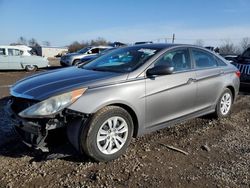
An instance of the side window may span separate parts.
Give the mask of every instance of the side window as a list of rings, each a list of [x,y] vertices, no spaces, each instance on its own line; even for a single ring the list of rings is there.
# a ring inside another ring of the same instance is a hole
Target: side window
[[[99,49],[98,48],[94,48],[92,49],[91,50],[91,54],[95,54],[99,53]]]
[[[214,60],[213,56],[203,51],[194,49],[192,50],[193,54],[193,57],[195,61],[196,68],[204,68],[217,67],[217,63],[215,59]]]
[[[20,50],[16,49],[8,49],[8,55],[11,56],[20,56],[21,54]]]
[[[170,52],[168,52],[162,57],[158,60],[156,62],[154,66],[158,66],[163,65],[173,66],[175,72],[188,70],[192,68],[191,63],[189,53],[187,49],[182,49],[184,50],[178,50]]]
[[[0,48],[0,55],[6,55],[6,50],[4,48]]]
[[[103,52],[104,51],[108,49],[106,48],[99,48],[99,53]]]
[[[227,66],[227,64],[217,57],[213,57],[216,59],[218,66]]]

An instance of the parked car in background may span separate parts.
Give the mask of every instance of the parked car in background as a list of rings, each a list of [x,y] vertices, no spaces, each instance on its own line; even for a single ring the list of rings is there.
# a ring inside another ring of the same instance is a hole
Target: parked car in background
[[[231,55],[223,55],[223,56],[228,62],[233,63],[238,56],[238,55],[233,54]]]
[[[29,53],[29,49],[28,47],[16,46],[0,46],[0,70],[21,70],[25,69],[27,71],[34,71],[38,68],[42,68],[50,66],[49,65],[49,63],[47,59],[39,56],[34,56]]]
[[[248,86],[250,86],[250,48],[249,48],[246,50],[240,55],[233,59],[233,60],[232,64],[234,65],[240,70],[241,74],[240,80],[242,87],[243,85]]]
[[[239,72],[237,68],[216,54],[203,48],[190,45],[158,44],[145,44],[121,48],[99,57],[87,64],[43,73],[20,81],[11,88],[11,97],[8,108],[12,118],[16,125],[16,129],[27,145],[45,151],[49,150],[49,135],[63,129],[67,133],[69,141],[79,153],[86,154],[98,161],[108,161],[116,158],[124,153],[132,138],[164,128],[188,119],[212,113],[214,117],[223,118],[230,115],[231,108],[239,90]]]
[[[80,64],[83,63],[87,62],[88,61],[94,60],[96,58],[112,51],[118,48],[113,47],[111,48],[109,48],[105,50],[100,53],[99,54],[86,56],[80,59]]]
[[[80,63],[80,59],[85,57],[88,56],[94,56],[98,54],[107,49],[112,48],[111,46],[91,46],[82,49],[74,53],[69,53],[61,57],[60,62],[61,65],[64,66],[70,66],[75,65]]]

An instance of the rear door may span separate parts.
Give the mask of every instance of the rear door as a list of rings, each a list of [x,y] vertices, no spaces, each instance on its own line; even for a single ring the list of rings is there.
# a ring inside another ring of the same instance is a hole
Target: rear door
[[[165,64],[170,65],[174,67],[174,73],[169,75],[156,76],[151,78],[146,78],[146,125],[149,129],[151,127],[156,127],[166,123],[167,122],[194,112],[193,107],[195,103],[196,93],[196,83],[192,81],[195,79],[195,73],[192,66],[190,58],[189,50],[185,48],[184,49],[180,48],[166,53],[155,62],[151,67],[158,66]]]
[[[197,96],[196,103],[195,107],[199,110],[204,110],[208,108],[211,108],[215,103],[216,105],[216,101],[221,94],[221,92],[223,89],[223,77],[224,73],[222,67],[217,65],[219,64],[218,63],[215,58],[213,54],[204,50],[200,49],[192,48],[192,59],[193,59],[196,71],[195,70],[196,75],[197,87]]]
[[[20,69],[24,69],[23,68],[21,64],[21,51],[17,49],[12,48],[8,48],[8,63],[9,69],[14,69],[12,70],[18,69],[16,70]]]

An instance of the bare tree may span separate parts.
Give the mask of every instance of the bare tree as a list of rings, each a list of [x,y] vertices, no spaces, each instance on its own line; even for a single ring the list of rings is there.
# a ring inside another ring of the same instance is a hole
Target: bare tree
[[[242,50],[242,52],[246,50],[246,49],[250,47],[250,38],[249,37],[245,37],[241,40],[240,45],[240,46]]]
[[[27,45],[27,40],[22,36],[20,37],[19,38],[17,42],[17,44]]]
[[[240,53],[240,49],[229,40],[227,39],[228,40],[224,40],[222,45],[219,47],[221,55],[222,54],[238,54]]]
[[[68,49],[70,53],[73,52],[77,51],[85,47],[85,45],[84,44],[80,44],[80,43],[76,41],[72,43],[71,43],[68,48]]]
[[[36,39],[32,38],[28,41],[28,42],[30,46],[34,46],[32,47],[36,46],[40,46],[37,41]]]
[[[51,46],[50,42],[48,41],[43,41],[43,45],[48,47]]]
[[[99,38],[88,41],[83,41],[80,43],[77,41],[74,42],[69,45],[69,52],[74,52],[88,46],[94,46],[103,45],[107,45],[111,42],[109,42],[103,38],[99,37]]]
[[[195,41],[194,45],[200,46],[203,47],[204,45],[204,41],[201,39],[199,39]]]

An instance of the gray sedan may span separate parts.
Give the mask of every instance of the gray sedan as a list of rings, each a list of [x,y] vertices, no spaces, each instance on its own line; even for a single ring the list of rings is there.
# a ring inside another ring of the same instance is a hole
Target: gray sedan
[[[239,87],[239,78],[240,74],[236,67],[230,64],[216,54],[203,48],[189,45],[155,44],[145,44],[117,49],[92,61],[85,65],[46,72],[20,81],[11,88],[12,99],[9,103],[9,109],[12,114],[12,118],[16,121],[16,129],[20,134],[26,144],[45,151],[49,149],[49,138],[51,131],[62,129],[66,131],[70,142],[78,152],[86,154],[98,161],[108,161],[116,158],[124,153],[132,138],[164,128],[188,119],[210,114],[217,118],[223,118],[229,116],[232,105],[238,93]]]

